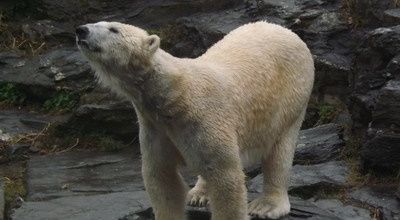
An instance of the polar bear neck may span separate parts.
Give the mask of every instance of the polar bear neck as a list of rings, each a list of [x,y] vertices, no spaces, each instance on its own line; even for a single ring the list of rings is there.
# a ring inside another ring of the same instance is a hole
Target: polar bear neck
[[[178,106],[176,104],[182,101],[184,89],[182,89],[182,83],[185,73],[183,62],[184,59],[177,58],[162,50],[158,49],[152,58],[150,68],[147,68],[144,75],[143,80],[138,87],[139,89],[140,96],[133,101],[136,108],[142,111],[155,113],[159,116],[164,116],[171,117],[175,114],[172,108],[174,109]]]
[[[149,113],[154,113],[158,116],[165,115],[169,117],[173,117],[173,112],[170,108],[176,108],[176,103],[182,98],[183,94],[181,83],[185,71],[183,63],[185,59],[177,58],[160,49],[159,48],[150,60],[132,59],[128,65],[116,65],[116,61],[103,62],[99,63],[95,62],[92,65],[96,71],[96,75],[100,83],[122,97],[127,99],[133,103],[137,111]]]

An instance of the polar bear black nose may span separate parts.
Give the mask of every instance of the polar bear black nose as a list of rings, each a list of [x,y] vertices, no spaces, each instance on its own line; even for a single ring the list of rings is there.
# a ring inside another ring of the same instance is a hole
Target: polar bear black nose
[[[85,39],[89,33],[89,31],[88,27],[87,27],[83,25],[82,25],[76,28],[76,35],[78,38],[79,39]]]

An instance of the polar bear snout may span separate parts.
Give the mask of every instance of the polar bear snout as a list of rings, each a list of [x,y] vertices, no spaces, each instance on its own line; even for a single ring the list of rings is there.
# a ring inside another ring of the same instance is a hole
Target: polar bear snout
[[[82,40],[86,39],[87,35],[88,37],[89,32],[89,28],[87,27],[88,26],[82,25],[76,28],[76,35],[78,40]]]

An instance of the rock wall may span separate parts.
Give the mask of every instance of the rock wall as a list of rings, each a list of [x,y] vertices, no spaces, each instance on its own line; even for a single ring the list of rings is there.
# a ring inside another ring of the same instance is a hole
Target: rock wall
[[[0,10],[5,12],[6,19],[1,19],[0,26],[4,32],[0,35],[4,43],[0,52],[0,83],[9,82],[21,87],[31,99],[39,102],[47,99],[60,90],[77,92],[81,98],[70,119],[64,126],[80,131],[91,131],[108,133],[124,139],[132,139],[137,130],[133,108],[125,102],[114,97],[110,92],[98,88],[93,79],[93,74],[88,65],[74,46],[74,29],[78,24],[103,20],[111,20],[134,24],[160,36],[162,40],[162,47],[175,56],[184,57],[196,57],[234,28],[246,23],[259,20],[265,20],[286,26],[296,32],[309,46],[314,56],[316,69],[316,79],[312,102],[319,103],[340,103],[346,114],[350,111],[352,118],[342,116],[334,119],[341,124],[353,128],[353,133],[362,137],[362,161],[365,168],[379,170],[383,168],[390,171],[399,170],[400,152],[400,26],[393,26],[400,22],[400,13],[397,1],[389,0],[358,1],[310,0],[223,0],[219,1],[203,0],[198,1],[164,0],[149,1],[145,0],[130,1],[126,0],[109,1],[103,0],[70,0],[54,1],[50,0],[18,1],[7,0],[0,3]],[[19,47],[10,48],[10,33],[16,36],[23,35],[26,41]],[[319,108],[310,107],[306,123],[308,127],[316,123],[315,115]],[[119,128],[127,128],[122,132],[114,132]]]

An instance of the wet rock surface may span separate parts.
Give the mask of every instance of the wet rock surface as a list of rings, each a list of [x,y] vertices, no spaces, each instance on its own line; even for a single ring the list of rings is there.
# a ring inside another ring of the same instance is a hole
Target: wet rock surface
[[[145,194],[140,172],[140,161],[137,154],[133,152],[127,152],[115,154],[71,152],[58,155],[44,156],[34,156],[28,163],[28,197],[21,207],[15,210],[12,216],[12,220],[67,219],[74,219],[78,220],[89,219],[152,219],[149,201],[147,195]],[[296,197],[291,197],[292,210],[291,215],[283,219],[341,219],[333,213],[310,202]],[[210,215],[208,208],[188,207],[187,211],[191,219],[209,219]],[[249,200],[256,198],[260,193],[249,193]]]
[[[399,153],[398,154],[400,144],[398,137],[400,121],[398,117],[400,87],[398,71],[398,57],[400,53],[400,26],[393,26],[391,27],[379,28],[369,32],[362,43],[355,60],[355,67],[356,73],[354,83],[355,92],[353,95],[354,104],[352,108],[353,119],[355,117],[356,126],[362,127],[368,131],[362,147],[362,159],[365,168],[377,171],[398,169]],[[379,159],[375,156],[379,153]]]
[[[56,219],[71,220],[75,219],[84,220],[98,219],[101,220],[120,219],[130,213],[141,211],[145,207],[149,207],[149,201],[145,192],[143,191],[136,192],[122,192],[83,196],[77,196],[54,199],[46,201],[30,202],[24,203],[21,208],[16,211],[12,219],[29,220]]]
[[[350,205],[343,204],[340,200],[334,199],[323,199],[312,202],[316,205],[316,206],[322,209],[327,210],[331,212],[336,216],[341,219],[363,220],[367,220],[372,219],[370,215],[370,214],[369,210],[357,207]]]
[[[292,195],[296,195],[306,199],[318,194],[324,191],[334,191],[345,187],[347,178],[349,173],[348,168],[344,162],[340,161],[332,161],[330,162],[313,165],[296,165],[292,167],[291,176],[289,184],[289,189]],[[248,188],[250,192],[254,192],[261,193],[263,190],[263,175],[261,174],[249,181]]]
[[[323,163],[335,160],[339,160],[344,146],[343,133],[343,128],[336,124],[331,123],[318,126],[313,128],[301,130],[299,133],[297,145],[294,158],[294,164],[306,165],[317,164]],[[245,169],[249,176],[254,177],[261,173],[260,165],[255,165]]]
[[[342,150],[344,145],[343,134],[343,128],[336,124],[328,124],[300,131],[296,149],[294,163],[297,164],[314,164],[335,160],[340,158],[340,153]]]
[[[7,82],[23,86],[27,91],[26,93],[37,99],[44,99],[54,92],[58,89],[77,90],[84,90],[93,87],[94,82],[89,65],[86,60],[84,60],[81,54],[76,48],[72,47],[73,48],[63,48],[51,50],[44,54],[37,57],[28,58],[14,52],[6,52],[0,53],[2,72],[0,75],[0,82]]]
[[[40,156],[34,157],[27,163],[27,185],[28,191],[27,200],[43,200],[61,197],[119,192],[136,191],[144,190],[140,169],[140,161],[137,154],[130,152],[125,154],[109,155],[102,153],[82,152],[80,153],[75,153],[56,155],[46,157]]]
[[[121,153],[72,152],[45,156],[34,156],[27,162],[27,186],[28,194],[26,200],[20,208],[13,210],[12,220],[67,219],[144,219],[148,220],[152,219],[151,205],[145,192],[140,170],[141,166],[140,159],[138,152],[126,151]],[[333,161],[314,165],[294,165],[291,180],[291,193],[304,198],[310,198],[319,191],[328,190],[336,190],[345,184],[348,170],[345,164],[339,161]],[[345,206],[337,201],[324,206],[318,203],[302,199],[298,197],[291,197],[292,210],[290,215],[283,219],[345,219],[349,216],[362,217],[366,212],[350,206]],[[305,144],[316,143],[311,140],[325,140],[324,134],[340,132],[336,125],[329,124],[321,126],[313,131],[307,130],[300,132],[307,137],[302,139],[309,141]],[[210,219],[210,213],[207,207],[187,207],[187,212],[191,219]],[[255,199],[262,191],[261,175],[249,180],[249,201]],[[192,183],[193,176],[184,171],[185,178]],[[345,211],[338,211],[341,207],[346,207]],[[332,204],[338,204],[335,210]],[[318,131],[322,136],[318,138]],[[330,141],[324,142],[329,145]]]
[[[396,190],[396,186],[374,186],[372,187],[367,187],[361,188],[351,193],[350,194],[350,198],[354,200],[378,209],[379,213],[382,217],[382,219],[400,219],[400,202],[396,198],[395,194]]]
[[[5,110],[0,112],[0,140],[7,140],[14,136],[19,134],[30,133],[37,133],[48,125],[48,123],[58,120],[61,120],[61,117],[44,116],[36,113],[32,113],[24,111],[11,111]]]

